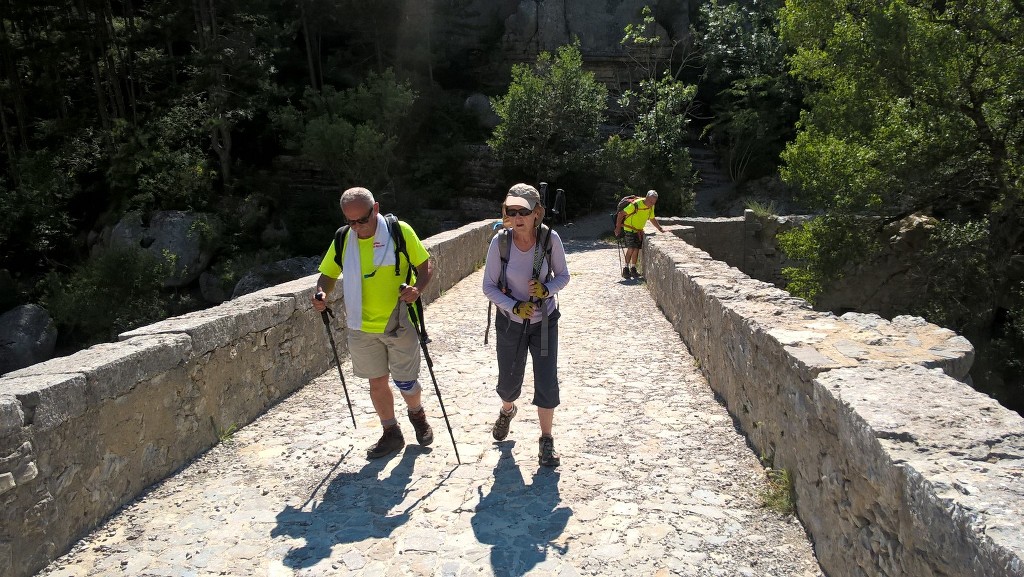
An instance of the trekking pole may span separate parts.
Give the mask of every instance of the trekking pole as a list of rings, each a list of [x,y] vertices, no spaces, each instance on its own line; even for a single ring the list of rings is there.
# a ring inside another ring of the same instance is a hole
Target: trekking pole
[[[324,311],[321,311],[321,315],[334,356],[345,395],[346,400],[354,428],[357,428],[352,407],[343,374],[342,368],[330,324],[330,319],[334,317],[333,311],[330,307],[326,307]],[[317,293],[315,298],[320,301],[324,300],[324,293]]]
[[[461,465],[461,461],[454,436],[433,369],[433,363],[428,351],[426,331],[422,313],[422,303],[418,298],[413,304],[409,305],[409,309],[413,316],[413,324],[417,334],[435,390],[452,442],[455,453],[457,458],[457,462]],[[403,290],[409,286],[404,283],[400,285],[400,290]]]
[[[622,268],[623,262],[623,258],[622,239],[621,235],[616,237],[617,245],[618,248],[617,255],[619,259],[619,268]]]

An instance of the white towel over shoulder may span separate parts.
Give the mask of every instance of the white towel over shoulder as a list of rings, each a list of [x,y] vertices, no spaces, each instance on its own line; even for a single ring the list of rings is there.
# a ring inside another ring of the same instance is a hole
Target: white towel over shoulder
[[[348,232],[348,238],[344,239],[344,254],[342,255],[343,273],[342,283],[348,329],[361,330],[362,324],[362,283],[363,277],[358,240],[355,231],[350,228]],[[382,215],[377,214],[376,219],[377,224],[374,240],[373,264],[379,269],[393,267],[395,263],[394,250],[386,221]]]

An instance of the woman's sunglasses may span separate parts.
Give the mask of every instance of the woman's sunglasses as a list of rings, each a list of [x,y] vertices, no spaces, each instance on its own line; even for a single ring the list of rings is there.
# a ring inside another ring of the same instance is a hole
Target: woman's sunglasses
[[[522,208],[517,209],[515,208],[510,208],[506,207],[506,214],[511,217],[519,216],[524,217],[530,216],[533,212],[533,210]]]
[[[366,224],[373,215],[374,208],[371,206],[370,210],[367,215],[359,219],[352,220],[347,218],[346,220],[349,226],[356,225],[361,225]]]

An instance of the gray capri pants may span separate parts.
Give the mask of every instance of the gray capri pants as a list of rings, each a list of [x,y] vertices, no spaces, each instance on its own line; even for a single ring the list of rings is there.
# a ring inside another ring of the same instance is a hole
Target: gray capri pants
[[[542,322],[530,323],[524,336],[522,324],[510,320],[500,311],[496,316],[496,347],[499,376],[496,391],[501,399],[506,402],[513,402],[520,397],[525,374],[527,350],[532,358],[534,375],[534,391],[533,404],[541,408],[553,409],[560,404],[557,371],[558,335],[557,321],[560,315],[557,309],[549,316],[548,327],[548,356],[541,357],[541,340]]]

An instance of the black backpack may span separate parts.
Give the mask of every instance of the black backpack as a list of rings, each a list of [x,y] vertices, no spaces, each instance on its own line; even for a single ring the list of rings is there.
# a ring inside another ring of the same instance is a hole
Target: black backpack
[[[621,198],[617,203],[615,212],[612,216],[612,220],[613,230],[617,223],[618,213],[623,211],[627,206],[636,201],[641,199],[642,197],[634,195],[626,195]]]
[[[395,254],[395,275],[400,276],[400,260],[399,255],[404,255],[406,260],[409,265],[406,276],[406,284],[410,283],[413,266],[409,258],[403,233],[398,223],[398,218],[394,215],[390,213],[383,215],[394,246]],[[336,231],[334,243],[335,249],[334,259],[339,268],[343,269],[342,258],[347,237],[350,227],[347,223],[341,227]]]

